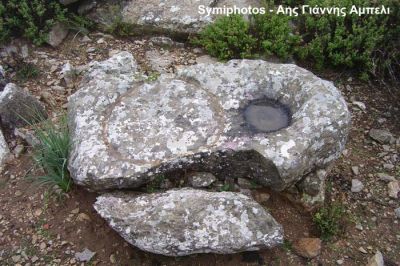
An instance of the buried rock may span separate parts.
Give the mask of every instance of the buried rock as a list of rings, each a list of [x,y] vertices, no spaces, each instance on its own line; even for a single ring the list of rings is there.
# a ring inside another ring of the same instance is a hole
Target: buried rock
[[[265,209],[253,200],[239,193],[227,192],[209,192],[191,189],[180,189],[159,193],[136,196],[126,193],[106,194],[98,197],[94,205],[97,212],[126,240],[131,244],[145,251],[170,256],[183,256],[198,253],[213,253],[226,254],[265,248],[271,248],[283,242],[283,229]]]

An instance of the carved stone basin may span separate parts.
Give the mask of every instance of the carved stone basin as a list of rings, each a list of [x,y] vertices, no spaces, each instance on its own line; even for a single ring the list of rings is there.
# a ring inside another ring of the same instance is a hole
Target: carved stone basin
[[[150,181],[154,175],[177,169],[210,172],[220,179],[244,177],[279,191],[290,188],[299,182],[307,179],[312,186],[319,186],[332,162],[339,156],[346,142],[350,117],[345,101],[334,85],[297,66],[288,64],[274,64],[259,60],[232,60],[225,64],[200,64],[180,69],[175,76],[163,75],[155,82],[145,83],[136,81],[137,64],[130,53],[122,52],[103,62],[94,63],[86,75],[79,90],[69,100],[69,111],[72,145],[69,167],[75,182],[92,190],[139,187]]]

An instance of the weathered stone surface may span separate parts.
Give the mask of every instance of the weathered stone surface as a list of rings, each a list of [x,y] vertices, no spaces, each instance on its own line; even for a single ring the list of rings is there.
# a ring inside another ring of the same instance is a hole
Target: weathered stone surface
[[[146,51],[145,56],[147,61],[150,65],[152,69],[160,73],[167,73],[169,68],[172,66],[175,60],[174,55],[170,53],[167,51],[163,53],[161,53],[157,50],[153,49],[155,50],[152,50]]]
[[[10,154],[10,151],[3,135],[2,131],[0,129],[0,173],[1,173],[4,167],[4,163],[6,162]]]
[[[0,68],[0,91],[2,91],[8,82],[8,80],[6,78],[5,72],[3,67],[1,65]]]
[[[199,5],[205,8],[220,7],[231,7],[235,6],[239,8],[253,6],[253,7],[260,6],[260,0],[198,0],[194,1],[190,0],[171,0],[167,1],[159,0],[135,0],[121,1],[110,2],[104,1],[98,5],[95,11],[91,12],[90,17],[97,22],[106,25],[111,25],[116,17],[122,17],[123,22],[134,26],[133,29],[141,30],[178,36],[186,36],[192,33],[198,32],[207,25],[214,21],[218,15],[213,14],[209,15],[207,13],[201,14],[199,11]]]
[[[369,136],[376,141],[377,141],[382,144],[388,144],[395,141],[395,140],[392,134],[389,132],[385,130],[379,129],[371,129],[369,133]]]
[[[197,253],[222,253],[222,254],[273,247],[283,242],[283,233],[282,228],[266,210],[249,198],[239,193],[227,192],[209,192],[191,189],[182,189],[178,190],[171,190],[164,193],[149,194],[136,197],[126,194],[106,194],[98,197],[94,206],[97,212],[126,240],[133,245],[145,251],[171,256],[182,256]]]
[[[156,82],[143,84],[135,82],[137,67],[130,53],[123,52],[102,63],[94,63],[82,82],[80,90],[70,98],[69,108],[72,148],[69,168],[75,181],[94,190],[127,187],[138,187],[149,181],[150,176],[170,170],[183,169],[200,172],[211,172],[219,178],[249,178],[262,185],[271,187],[276,190],[282,190],[291,186],[317,169],[324,170],[339,156],[345,145],[350,118],[344,99],[331,83],[318,78],[311,73],[294,65],[274,64],[259,60],[233,60],[225,64],[201,64],[179,70],[177,76],[161,75]],[[249,129],[243,116],[243,109],[254,100],[265,98],[278,99],[292,110],[292,122],[289,127],[270,133],[255,133]]]
[[[365,266],[383,266],[385,265],[383,256],[381,252],[379,251],[377,251],[375,255],[369,259],[367,265]]]
[[[364,187],[363,183],[360,180],[356,179],[352,179],[351,186],[351,192],[357,193],[362,191]]]
[[[301,238],[294,243],[293,247],[296,253],[301,256],[307,258],[313,258],[319,255],[321,250],[321,245],[322,241],[318,238]]]
[[[204,172],[198,172],[192,174],[188,177],[188,181],[191,186],[196,188],[207,187],[209,186],[217,180],[215,176],[213,174]]]
[[[387,186],[388,186],[388,191],[389,197],[396,199],[398,198],[400,192],[400,188],[399,181],[392,181],[390,182],[389,182]]]
[[[0,115],[2,124],[10,128],[14,128],[24,126],[28,123],[26,122],[32,123],[42,118],[46,118],[47,114],[45,110],[43,105],[33,96],[16,85],[12,83],[8,83],[4,89],[0,94]]]
[[[69,31],[67,27],[64,24],[60,23],[56,23],[52,28],[49,33],[47,43],[51,45],[52,47],[56,47],[61,44],[63,40],[67,37]]]

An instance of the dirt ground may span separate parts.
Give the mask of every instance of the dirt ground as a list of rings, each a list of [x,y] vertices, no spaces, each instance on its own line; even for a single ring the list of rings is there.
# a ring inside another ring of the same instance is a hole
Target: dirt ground
[[[352,114],[352,126],[346,149],[329,176],[327,190],[327,202],[341,203],[346,208],[343,232],[328,242],[323,242],[321,254],[310,261],[295,254],[291,243],[302,237],[319,237],[318,231],[312,220],[312,214],[296,206],[280,195],[270,192],[271,197],[265,206],[285,230],[285,245],[269,250],[228,255],[205,254],[174,258],[151,254],[130,246],[101,219],[92,206],[97,195],[75,186],[70,193],[61,195],[48,187],[39,186],[28,177],[36,174],[31,157],[31,151],[28,146],[23,154],[9,162],[0,179],[0,265],[208,265],[365,265],[378,249],[383,253],[387,265],[400,265],[400,219],[396,218],[394,210],[400,207],[400,201],[389,197],[387,184],[378,178],[377,173],[385,173],[400,179],[400,144],[382,145],[372,141],[368,135],[370,128],[386,129],[396,137],[400,138],[400,88],[387,88],[381,85],[363,83],[345,73],[316,73],[335,83],[345,96]],[[156,45],[147,39],[118,39],[98,33],[89,34],[90,39],[83,43],[80,36],[72,36],[56,49],[46,47],[34,48],[29,46],[29,55],[23,61],[32,63],[40,69],[39,77],[25,81],[18,80],[14,75],[19,63],[9,57],[2,57],[0,64],[8,66],[11,80],[30,91],[45,103],[50,113],[57,114],[65,111],[67,99],[77,88],[79,78],[67,86],[60,76],[61,67],[68,61],[75,66],[84,65],[94,60],[102,60],[120,49],[130,51],[138,61],[144,74],[153,75],[152,65],[146,59],[146,52],[150,50],[169,58],[170,62],[162,65],[165,71],[173,72],[178,65],[196,64],[196,59],[204,55],[191,47],[175,47],[167,48]],[[96,253],[90,262],[79,262],[74,255],[86,248]],[[364,185],[363,191],[358,193],[350,192],[352,178],[360,179]],[[18,144],[27,144],[20,139],[7,136],[11,149]],[[362,111],[354,101],[365,103],[366,109]],[[352,168],[359,167],[359,173],[355,174]]]

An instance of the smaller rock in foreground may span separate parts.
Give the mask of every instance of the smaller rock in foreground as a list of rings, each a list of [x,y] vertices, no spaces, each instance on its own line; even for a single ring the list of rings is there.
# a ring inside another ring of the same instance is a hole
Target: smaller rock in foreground
[[[301,256],[307,258],[313,258],[319,255],[321,250],[321,240],[318,238],[302,238],[295,242],[294,246],[293,246],[296,253]]]
[[[379,251],[377,251],[375,255],[369,259],[367,265],[365,266],[383,266],[385,265],[384,262],[383,256],[381,252]]]
[[[171,190],[164,193],[149,194],[136,197],[130,194],[106,194],[98,197],[94,206],[97,212],[108,221],[111,227],[115,230],[131,244],[145,251],[170,256],[183,256],[198,253],[212,253],[227,254],[251,250],[258,250],[262,248],[271,248],[283,242],[283,229],[264,208],[250,198],[239,193],[227,192],[210,192],[192,189],[181,189],[179,190]]]
[[[352,179],[351,193],[352,192],[357,193],[362,191],[364,187],[363,183],[359,180],[357,179]]]
[[[88,262],[95,256],[96,252],[92,252],[92,251],[86,248],[81,252],[77,252],[75,255],[76,258],[81,262]]]
[[[377,129],[371,129],[369,133],[369,136],[374,140],[382,144],[390,144],[394,139],[393,135],[389,132],[385,130]]]

